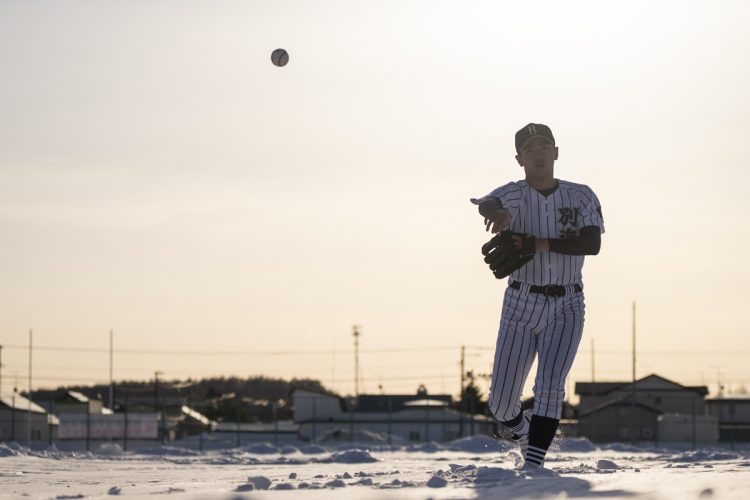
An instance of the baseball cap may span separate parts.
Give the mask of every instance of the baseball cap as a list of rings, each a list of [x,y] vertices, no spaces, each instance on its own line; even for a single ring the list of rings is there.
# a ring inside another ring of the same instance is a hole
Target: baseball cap
[[[555,143],[555,140],[551,130],[547,125],[539,124],[529,123],[518,131],[515,135],[515,145],[517,153],[520,153],[524,146],[533,138],[540,137],[547,139],[554,147]]]

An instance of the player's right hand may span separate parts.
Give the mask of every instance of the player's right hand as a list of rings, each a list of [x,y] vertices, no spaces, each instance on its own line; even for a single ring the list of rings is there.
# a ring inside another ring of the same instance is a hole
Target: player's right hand
[[[510,225],[511,220],[510,213],[505,209],[500,209],[485,216],[484,221],[486,227],[486,231],[490,231],[492,233],[500,233],[507,229]]]

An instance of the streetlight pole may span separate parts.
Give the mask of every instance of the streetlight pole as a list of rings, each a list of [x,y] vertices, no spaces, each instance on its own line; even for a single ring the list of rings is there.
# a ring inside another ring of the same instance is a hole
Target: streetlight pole
[[[360,377],[359,358],[359,341],[360,333],[358,325],[354,325],[353,330],[355,357],[355,398],[359,398],[359,381]]]
[[[164,373],[160,371],[155,371],[155,377],[154,400],[154,410],[157,415],[157,438],[161,437],[163,442],[163,416],[164,418],[163,411],[161,411],[161,407],[159,399],[159,376]]]
[[[109,378],[110,382],[109,393],[109,408],[114,412],[113,395],[114,391],[113,380],[113,331],[114,330],[110,329],[109,336]]]
[[[632,307],[632,384],[631,405],[630,420],[632,436],[631,437],[631,442],[635,443],[639,440],[637,439],[636,416],[635,414],[637,405],[636,400],[636,302],[633,300]]]
[[[28,447],[31,448],[32,432],[32,362],[33,335],[33,331],[29,329],[29,357],[28,390],[28,412],[27,416],[28,434]]]

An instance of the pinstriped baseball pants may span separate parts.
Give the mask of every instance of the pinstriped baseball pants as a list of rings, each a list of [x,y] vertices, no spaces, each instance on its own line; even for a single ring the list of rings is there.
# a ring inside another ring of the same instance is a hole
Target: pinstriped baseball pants
[[[561,297],[547,297],[543,294],[528,292],[529,285],[523,284],[519,290],[508,287],[505,292],[494,361],[489,403],[491,412],[501,422],[509,421],[521,412],[521,393],[535,358],[539,359],[533,392],[535,400],[532,414],[560,420],[565,392],[565,382],[576,354],[582,336],[585,308],[583,291],[575,293],[572,285],[566,286],[566,294]]]

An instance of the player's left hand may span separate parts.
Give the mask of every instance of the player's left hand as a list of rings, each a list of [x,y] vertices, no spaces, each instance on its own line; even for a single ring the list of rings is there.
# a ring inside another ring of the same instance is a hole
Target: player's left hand
[[[536,245],[536,239],[533,235],[527,234],[514,234],[512,238],[514,246],[520,252],[521,256],[528,256],[533,255],[537,252]]]
[[[521,268],[534,258],[534,253],[523,255],[514,242],[514,237],[518,234],[508,230],[506,230],[496,235],[489,241],[482,246],[482,253],[484,257],[484,262],[488,264],[495,278],[502,279],[508,276],[514,271]],[[522,241],[530,235],[519,234]]]

